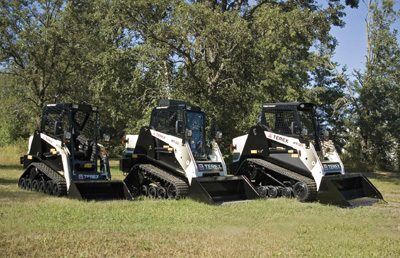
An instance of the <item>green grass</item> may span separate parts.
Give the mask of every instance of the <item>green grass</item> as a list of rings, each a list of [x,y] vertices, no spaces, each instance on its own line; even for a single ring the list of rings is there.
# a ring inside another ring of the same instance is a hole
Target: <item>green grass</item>
[[[18,189],[17,181],[22,172],[22,167],[16,164],[0,163],[0,253],[2,257],[134,257],[316,257],[398,257],[400,253],[400,179],[398,174],[388,173],[367,174],[374,185],[381,191],[388,203],[381,203],[373,206],[348,209],[314,203],[300,203],[296,200],[284,199],[271,199],[226,206],[211,206],[189,200],[171,201],[151,200],[133,201],[87,202],[49,196],[42,194]],[[123,179],[123,174],[117,169],[118,161],[111,161],[112,173],[115,179]]]

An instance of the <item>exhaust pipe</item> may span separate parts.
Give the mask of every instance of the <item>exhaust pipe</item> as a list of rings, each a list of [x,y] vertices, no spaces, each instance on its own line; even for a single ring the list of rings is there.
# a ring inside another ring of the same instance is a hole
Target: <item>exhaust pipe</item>
[[[70,198],[89,201],[92,200],[100,201],[111,200],[122,200],[120,199],[134,200],[130,192],[124,182],[118,181],[92,181],[73,181],[70,186],[68,194]]]
[[[197,201],[203,202],[207,204],[216,205],[222,205],[248,201],[253,199],[260,198],[259,194],[257,192],[245,176],[218,176],[216,177],[212,177],[192,178],[191,185],[189,191],[188,197]]]
[[[369,180],[363,175],[363,174],[360,173],[356,174],[336,175],[330,176],[324,176],[322,179],[319,191],[318,190],[317,198],[321,203],[326,204],[330,204],[337,205],[341,207],[353,207],[371,205],[384,199],[381,194]]]

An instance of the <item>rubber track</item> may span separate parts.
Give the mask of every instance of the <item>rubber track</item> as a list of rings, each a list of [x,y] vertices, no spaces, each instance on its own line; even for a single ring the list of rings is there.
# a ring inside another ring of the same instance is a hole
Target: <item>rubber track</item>
[[[304,176],[292,171],[281,167],[267,161],[260,159],[247,159],[248,164],[253,164],[258,165],[258,166],[267,168],[267,169],[275,172],[294,180],[299,181],[306,183],[310,192],[308,198],[303,201],[306,202],[311,202],[316,200],[317,192],[317,187],[315,181],[312,179]]]
[[[157,180],[155,181],[161,180],[169,184],[173,184],[175,188],[177,193],[177,199],[181,198],[185,198],[188,194],[189,187],[187,183],[183,180],[153,165],[149,164],[143,164],[139,165],[139,167],[141,171],[143,171],[152,176],[152,178],[157,178]],[[147,174],[146,177],[150,177]]]
[[[43,163],[34,162],[30,164],[35,167],[45,174],[47,176],[57,184],[59,188],[59,195],[56,196],[63,196],[67,195],[67,188],[65,178],[53,170]]]

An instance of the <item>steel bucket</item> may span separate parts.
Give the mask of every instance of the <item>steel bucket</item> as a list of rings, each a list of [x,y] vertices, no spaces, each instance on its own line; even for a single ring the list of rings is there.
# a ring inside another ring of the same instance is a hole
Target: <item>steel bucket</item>
[[[360,173],[356,174],[337,175],[327,176],[323,176],[320,187],[317,195],[317,199],[324,204],[330,204],[337,205],[343,207],[353,207],[369,205],[378,202],[383,199],[382,195],[368,179],[363,175],[363,174]]]
[[[245,176],[217,176],[215,177],[210,177],[194,178],[192,179],[188,197],[197,201],[203,202],[208,204],[217,205],[222,205],[243,202],[254,199],[259,198],[259,194],[257,192]]]
[[[68,194],[70,198],[89,201],[92,200],[100,201],[107,200],[119,200],[123,199],[132,200],[133,198],[127,187],[124,182],[118,181],[94,181],[73,181],[70,186]]]

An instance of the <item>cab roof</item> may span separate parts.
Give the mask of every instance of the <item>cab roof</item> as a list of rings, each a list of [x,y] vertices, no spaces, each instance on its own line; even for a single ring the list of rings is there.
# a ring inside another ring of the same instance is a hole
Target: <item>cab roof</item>
[[[263,108],[281,109],[286,108],[291,108],[295,107],[298,109],[308,109],[317,107],[314,105],[316,104],[304,102],[296,102],[294,103],[269,103],[263,104]]]

